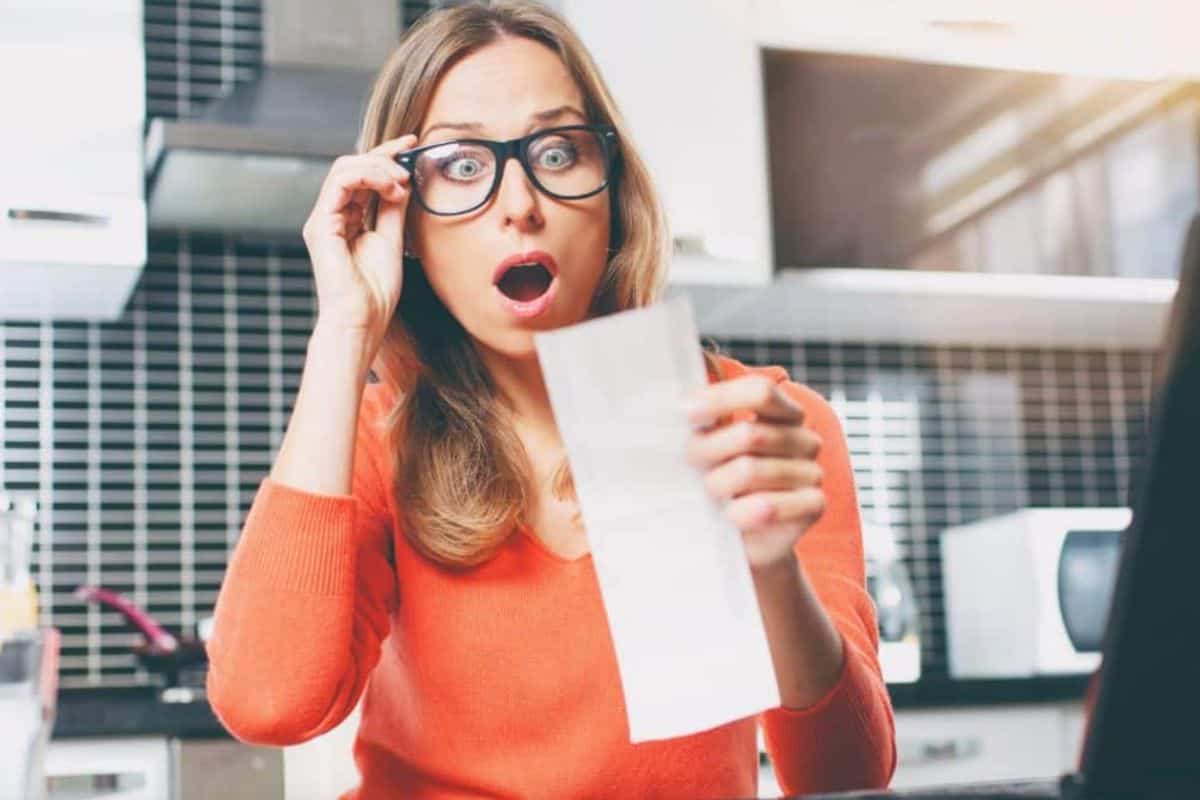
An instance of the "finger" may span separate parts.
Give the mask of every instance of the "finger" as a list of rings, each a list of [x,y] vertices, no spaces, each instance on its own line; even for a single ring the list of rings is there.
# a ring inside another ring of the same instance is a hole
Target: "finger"
[[[409,177],[409,173],[407,169],[401,165],[390,156],[372,151],[359,157],[361,163],[369,165],[376,165],[385,170],[403,184],[407,184]]]
[[[823,515],[826,504],[824,490],[813,487],[806,487],[797,490],[753,493],[728,501],[722,513],[741,530],[745,530],[784,523],[813,524]]]
[[[396,138],[385,141],[368,151],[369,154],[375,154],[385,156],[391,160],[396,155],[415,146],[418,140],[418,136],[414,134],[406,134]]]
[[[406,190],[389,171],[375,164],[345,167],[344,171],[331,175],[317,202],[317,212],[321,215],[336,215],[354,201],[356,192],[360,190],[368,190],[378,193],[381,198],[396,200]]]
[[[361,228],[365,212],[362,206],[351,204],[343,211],[342,218],[342,222],[346,231],[356,231]]]
[[[744,455],[732,459],[712,469],[704,477],[705,488],[717,500],[728,500],[759,491],[784,491],[820,485],[823,472],[815,462],[790,458],[767,458]]]
[[[330,172],[330,179],[335,185],[361,175],[368,175],[405,186],[409,179],[409,172],[399,164],[382,157],[374,156],[360,156],[344,164],[335,166]]]
[[[366,157],[373,160],[364,163],[373,163],[395,179],[396,183],[407,190],[409,178],[407,170],[397,164],[386,159],[378,159],[374,157]],[[351,198],[344,208],[348,208],[356,204],[365,210],[370,198],[373,194],[378,195],[383,199],[388,196],[387,193],[363,188],[352,191]]]
[[[355,238],[360,232],[358,225],[348,220],[342,220],[335,224],[333,231],[337,236],[347,240]]]
[[[743,410],[753,411],[759,418],[784,422],[802,422],[804,418],[803,407],[780,389],[779,385],[772,379],[762,375],[744,375],[738,378],[705,385],[689,396],[688,418],[693,424],[708,425],[725,416]]]
[[[402,245],[403,224],[410,194],[409,172],[388,157],[376,154],[370,157],[381,159],[391,174],[400,174],[398,181],[401,190],[388,195],[381,195],[376,214],[374,230],[391,242],[398,248]]]
[[[740,454],[767,456],[794,456],[810,459],[816,458],[821,444],[819,436],[814,432],[800,425],[765,422],[754,420],[744,420],[711,430],[694,432],[688,444],[687,457],[689,463],[702,468],[710,468]]]

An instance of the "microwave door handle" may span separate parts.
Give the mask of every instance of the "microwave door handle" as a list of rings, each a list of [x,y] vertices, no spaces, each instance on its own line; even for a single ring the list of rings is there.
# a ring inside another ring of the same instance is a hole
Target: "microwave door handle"
[[[14,222],[51,222],[103,227],[111,226],[112,216],[39,208],[9,208],[7,214],[8,218]]]

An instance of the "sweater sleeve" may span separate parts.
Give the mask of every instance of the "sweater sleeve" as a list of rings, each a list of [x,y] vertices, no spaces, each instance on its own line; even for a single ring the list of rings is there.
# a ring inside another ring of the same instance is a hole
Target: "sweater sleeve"
[[[822,396],[805,386],[788,380],[787,372],[780,366],[756,369],[779,381],[783,389],[806,409],[806,425],[820,436],[823,445],[818,456],[826,492],[826,508],[821,518],[797,541],[796,552],[802,568],[841,636],[845,656],[842,670],[834,686],[817,703],[802,709],[781,706],[761,712],[759,719],[780,788],[787,794],[795,794],[886,787],[894,773],[897,755],[893,711],[878,659],[878,628],[873,604],[867,592],[860,516],[847,441],[834,409]]]
[[[391,548],[392,521],[388,509],[384,438],[374,425],[385,411],[383,386],[367,385],[358,419],[351,495],[324,495],[303,491],[264,477],[252,503],[218,595],[208,653],[207,692],[215,714],[231,734],[245,742],[280,746],[301,743],[338,725],[355,706],[377,661],[398,600]]]

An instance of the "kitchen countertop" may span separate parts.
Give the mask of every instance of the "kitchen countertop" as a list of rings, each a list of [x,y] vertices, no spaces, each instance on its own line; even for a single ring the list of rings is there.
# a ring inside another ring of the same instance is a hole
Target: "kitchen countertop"
[[[162,735],[181,738],[229,738],[208,704],[202,697],[188,702],[162,702],[160,689],[152,686],[137,687],[89,688],[61,688],[58,695],[56,716],[51,738],[72,738],[98,736]]]
[[[205,700],[199,699],[188,702],[162,702],[158,688],[146,686],[110,688],[64,688],[60,690],[53,738],[119,735],[162,735],[184,738],[224,738],[229,737]],[[1088,680],[1086,676],[1052,677],[964,681],[932,676],[912,684],[888,684],[893,704],[896,710],[1082,700]]]
[[[1059,780],[1039,780],[1012,782],[991,782],[916,789],[884,791],[871,791],[831,794],[815,794],[796,796],[796,800],[955,800],[960,798],[964,800],[1059,800],[1063,795],[1059,792]]]
[[[895,709],[910,709],[1027,703],[1083,701],[1090,675],[1068,675],[1025,678],[959,680],[945,676],[928,676],[913,684],[889,684],[888,689]]]

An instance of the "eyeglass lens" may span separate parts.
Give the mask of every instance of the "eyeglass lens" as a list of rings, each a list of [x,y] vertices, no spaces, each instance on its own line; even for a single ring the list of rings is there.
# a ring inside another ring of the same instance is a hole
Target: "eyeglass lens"
[[[498,166],[493,151],[484,145],[468,142],[448,142],[444,146],[434,147],[419,154],[414,164],[413,177],[422,201],[432,211],[442,214],[462,213],[481,205],[492,188]],[[549,194],[566,199],[591,194],[603,186],[607,176],[606,153],[599,134],[592,130],[573,130],[551,131],[528,142],[526,153],[535,181]]]

